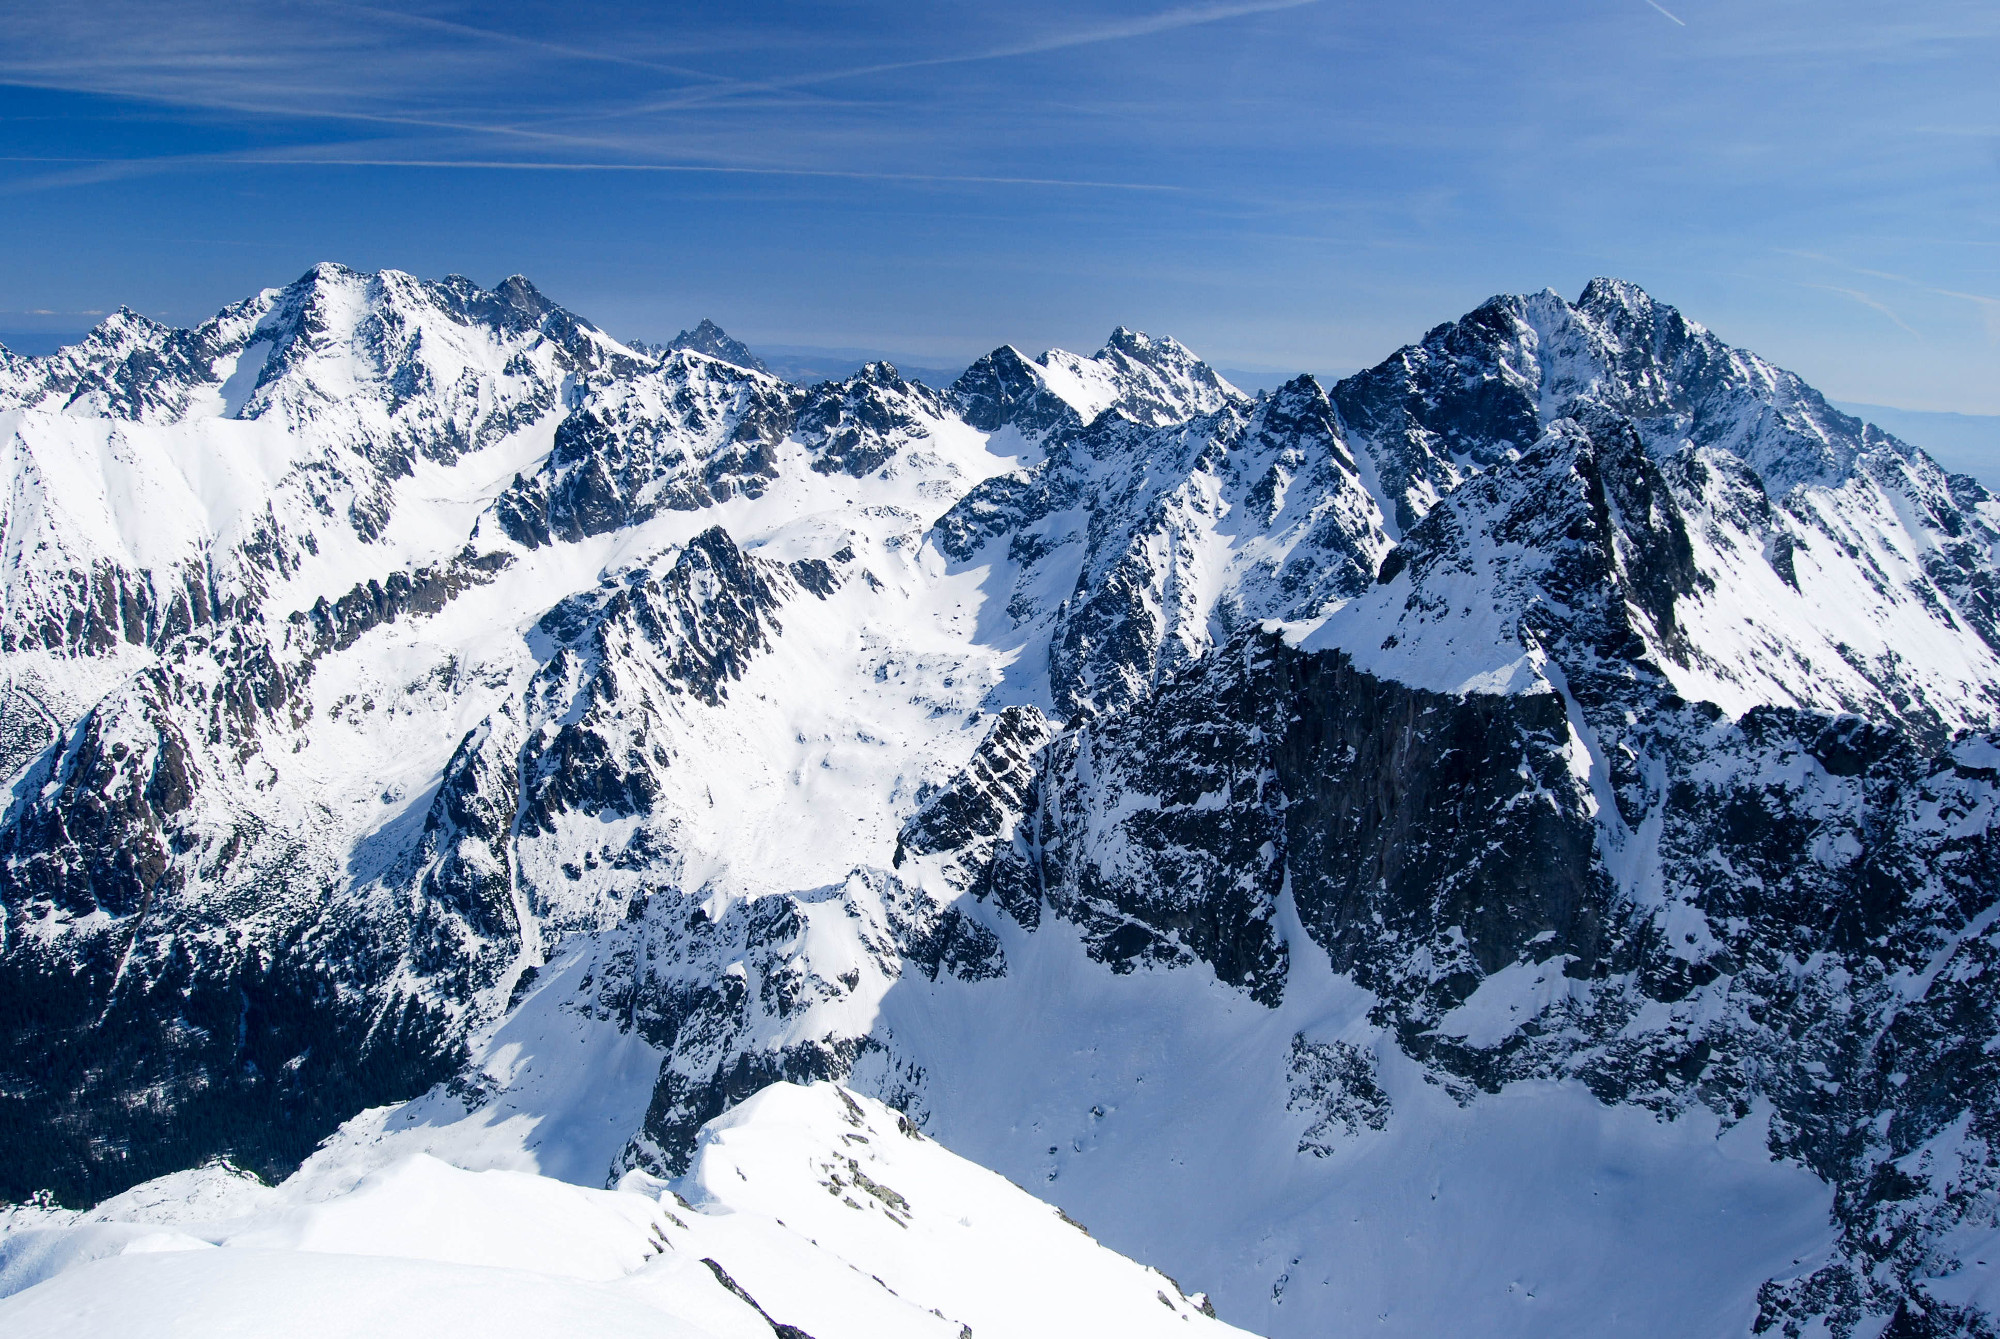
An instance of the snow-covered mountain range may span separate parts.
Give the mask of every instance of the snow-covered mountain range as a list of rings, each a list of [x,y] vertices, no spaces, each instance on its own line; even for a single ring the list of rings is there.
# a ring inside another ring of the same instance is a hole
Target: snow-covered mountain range
[[[493,1258],[382,1249],[470,1267],[571,1250],[503,1226],[544,1203],[601,1256],[506,1284],[534,1307],[660,1308],[696,1333],[872,1328],[1124,1329],[1215,1323],[1085,1238],[984,1227],[1041,1211],[943,1151],[984,1164],[1089,1223],[1102,1243],[1203,1289],[1224,1321],[1262,1334],[1990,1334],[2000,1247],[1999,1049],[2000,500],[1626,283],[1495,300],[1331,388],[1306,376],[1252,399],[1175,342],[1119,329],[1095,356],[996,349],[939,392],[874,363],[843,382],[791,386],[708,322],[661,349],[623,345],[514,278],[493,289],[323,266],[184,332],[124,312],[53,357],[0,356],[1,742],[11,786],[0,843],[0,1198],[51,1192],[0,1236],[1,1319],[81,1316],[101,1277],[206,1296],[263,1267],[242,1250],[347,1250],[416,1201],[494,1217]],[[922,1184],[839,1212],[919,1217],[934,1263],[838,1214],[841,1186],[784,1179],[881,1145],[926,1136],[848,1186]],[[1114,1309],[1055,1322],[972,1282],[1006,1252]],[[792,1282],[839,1268],[889,1279],[859,1311]],[[352,1290],[364,1267],[284,1258],[300,1289]],[[168,1203],[187,1252],[147,1257]]]

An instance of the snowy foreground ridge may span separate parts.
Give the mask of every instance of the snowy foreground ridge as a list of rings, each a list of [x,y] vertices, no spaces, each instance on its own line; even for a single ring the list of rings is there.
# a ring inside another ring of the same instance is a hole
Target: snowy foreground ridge
[[[181,331],[121,311],[73,349],[0,367],[0,1201],[0,1333],[344,1332],[1015,1335],[1245,1330],[1267,1335],[1992,1335],[2000,1302],[2000,845],[2000,500],[1626,283],[1495,299],[1351,378],[1246,397],[1180,344],[1120,328],[1094,356],[998,349],[941,389],[876,363],[843,382],[791,386],[708,322],[664,349],[620,344],[516,277],[493,288],[324,266]]]
[[[634,1171],[608,1192],[508,1170],[469,1171],[397,1145],[336,1142],[275,1190],[220,1164],[166,1178],[81,1215],[16,1213],[24,1221],[0,1241],[0,1287],[14,1296],[0,1311],[12,1335],[262,1335],[291,1332],[330,1336],[670,1336],[674,1339],[763,1339],[807,1333],[818,1339],[962,1339],[963,1335],[1113,1334],[1220,1338],[1243,1333],[1216,1321],[1167,1277],[1110,1252],[1049,1206],[925,1138],[899,1113],[832,1085],[774,1084],[705,1128],[690,1172],[673,1186]]]

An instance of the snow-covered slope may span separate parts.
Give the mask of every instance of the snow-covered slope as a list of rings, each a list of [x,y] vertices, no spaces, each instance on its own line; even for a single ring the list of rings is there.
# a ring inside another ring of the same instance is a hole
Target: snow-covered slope
[[[120,316],[76,351],[5,364],[9,806],[0,830],[0,1193],[87,1202],[226,1152],[274,1177],[399,1151],[594,1187],[679,1177],[748,1218],[817,1221],[749,1198],[811,1162],[790,1135],[731,1132],[825,1122],[768,1085],[836,1080],[892,1105],[930,1137],[1059,1201],[1107,1242],[1212,1291],[1225,1318],[1269,1334],[1485,1332],[1672,1334],[1929,1315],[1971,1327],[1998,1082],[1988,1072],[2000,665],[1993,498],[1625,284],[1495,301],[1330,391],[1307,377],[1250,401],[1174,342],[1119,330],[1095,357],[997,350],[940,393],[874,363],[844,381],[799,388],[742,363],[715,329],[662,354],[623,347],[513,280],[494,290],[323,268],[183,333]],[[856,1242],[901,1240],[889,1200],[805,1196]]]
[[[1098,1333],[1171,1336],[1234,1335],[1168,1278],[1106,1250],[1052,1207],[939,1147],[895,1111],[831,1085],[776,1085],[709,1125],[691,1173],[674,1185],[628,1176],[615,1191],[586,1189],[520,1171],[463,1169],[393,1144],[332,1147],[275,1189],[221,1165],[151,1183],[83,1215],[16,1209],[0,1227],[0,1322],[11,1336],[264,1334],[308,1324],[314,1333],[361,1336],[580,1333],[725,1339],[809,1335],[816,1339],[920,1339]]]
[[[46,358],[13,358],[0,373],[0,542],[9,574],[0,595],[0,650],[12,718],[3,764],[15,767],[48,739],[50,718],[70,721],[172,639],[210,625],[284,615],[447,559],[463,543],[474,519],[509,475],[547,453],[566,389],[587,373],[637,374],[645,360],[549,302],[519,277],[486,291],[457,276],[437,283],[322,264],[289,286],[260,293],[192,330],[169,330],[128,311],[117,312],[80,344]]]

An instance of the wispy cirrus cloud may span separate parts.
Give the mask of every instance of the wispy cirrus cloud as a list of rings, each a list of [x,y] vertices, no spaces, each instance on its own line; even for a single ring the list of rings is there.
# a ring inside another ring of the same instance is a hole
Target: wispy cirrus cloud
[[[963,33],[932,36],[925,44],[935,48],[885,60],[828,65],[816,51],[800,60],[801,45],[780,32],[762,32],[720,52],[736,68],[721,70],[438,17],[328,0],[281,0],[271,5],[212,1],[171,8],[117,2],[92,7],[0,10],[0,82],[158,100],[229,111],[370,121],[473,132],[525,134],[540,114],[574,121],[667,112],[724,102],[777,98],[784,106],[824,99],[814,87],[883,75],[1018,58],[1140,38],[1320,4],[1322,0],[1254,0],[1147,10],[1110,20],[1054,23],[1031,35],[992,44]],[[550,68],[567,62],[610,66],[676,81],[649,101],[631,101],[632,84],[590,85],[549,79]],[[452,106],[505,114],[487,119],[447,114]],[[429,35],[430,41],[405,40],[412,30]]]
[[[1840,286],[1824,284],[1805,284],[1809,288],[1839,294],[1881,314],[1897,327],[1912,336],[1921,338],[1920,334],[1885,304],[1863,291]]]
[[[254,134],[298,146],[261,152],[107,155],[15,180],[10,189],[38,191],[217,166],[298,165],[728,174],[1122,191],[1186,191],[1187,185],[1099,172],[1022,171],[968,157],[949,117],[917,121],[885,115],[886,103],[863,88],[833,97],[828,86],[1119,42],[1312,5],[1320,0],[1274,0],[1153,8],[1107,20],[1059,22],[999,44],[954,31],[898,41],[911,52],[889,61],[834,63],[778,31],[716,41],[693,54],[723,62],[721,69],[669,57],[677,34],[626,32],[622,44],[577,43],[445,16],[327,0],[281,0],[269,5],[223,0],[169,11],[115,2],[87,10],[0,10],[0,83],[142,99],[255,122]],[[348,154],[313,126],[372,126],[391,136],[385,151]],[[562,72],[594,67],[617,76],[583,79]]]
[[[322,168],[326,167],[553,173],[603,173],[788,177],[929,184],[1000,185],[1181,195],[1190,189],[1182,185],[1066,177],[1011,176],[994,174],[905,172],[715,163],[606,162],[479,158],[419,158],[387,155],[361,156],[317,152],[309,154],[212,154],[112,159],[59,159],[0,156],[0,163],[71,163],[67,169],[0,185],[0,193],[19,193],[114,181],[141,175],[199,167]]]

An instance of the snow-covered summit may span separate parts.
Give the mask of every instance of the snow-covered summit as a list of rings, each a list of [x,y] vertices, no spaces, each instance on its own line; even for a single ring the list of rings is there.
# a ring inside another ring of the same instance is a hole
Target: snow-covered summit
[[[95,417],[166,423],[205,417],[251,418],[282,414],[292,432],[307,430],[335,404],[379,412],[380,418],[349,429],[350,444],[381,450],[400,448],[444,459],[486,443],[551,404],[562,376],[588,369],[638,370],[644,359],[551,302],[519,275],[486,290],[459,275],[431,282],[389,269],[372,275],[324,262],[284,288],[266,290],[190,330],[174,330],[121,308],[76,345],[43,358],[15,359],[0,390],[0,403]]]
[[[1344,419],[1373,455],[1398,525],[1407,528],[1470,471],[1485,468],[1535,442],[1548,425],[1586,400],[1634,419],[1653,451],[1666,456],[1686,444],[1730,452],[1750,466],[1775,498],[1804,483],[1837,488],[1867,450],[1909,455],[1910,448],[1832,407],[1800,378],[1722,340],[1629,282],[1595,278],[1573,304],[1554,292],[1495,297],[1456,322],[1441,325],[1381,364],[1343,381],[1334,393]]]
[[[1011,425],[1030,433],[1046,433],[1065,419],[1064,408],[1084,425],[1115,409],[1141,425],[1158,428],[1247,398],[1195,355],[1171,338],[1156,339],[1120,326],[1098,353],[1087,358],[1057,348],[1032,359],[1006,345],[974,363],[953,385],[969,423],[988,431]]]

